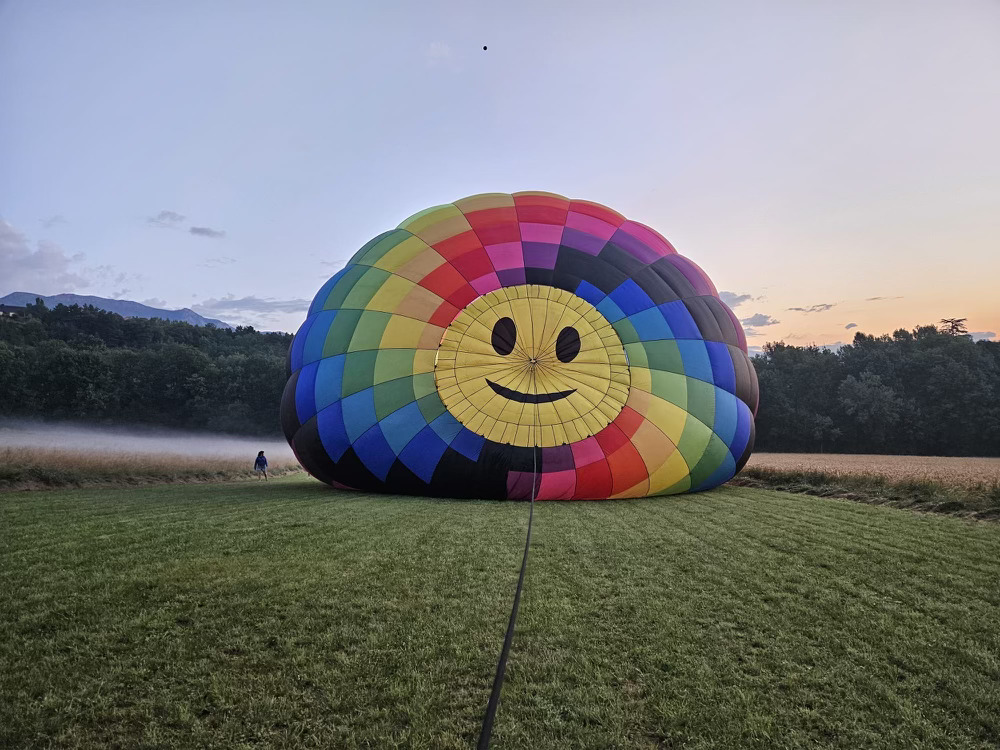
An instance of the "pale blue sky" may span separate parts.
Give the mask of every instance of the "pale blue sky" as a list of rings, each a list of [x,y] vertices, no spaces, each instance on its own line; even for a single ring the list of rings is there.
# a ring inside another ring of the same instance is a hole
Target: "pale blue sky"
[[[407,2],[309,3],[0,1],[0,218],[0,293],[73,291],[190,307],[230,321],[293,331],[302,319],[305,301],[363,242],[420,209],[477,192],[537,189],[598,201],[655,227],[710,274],[720,289],[748,296],[735,310],[758,323],[750,344],[850,341],[850,322],[875,333],[965,315],[973,331],[1000,331],[1000,137],[1000,3],[984,0],[872,2]]]

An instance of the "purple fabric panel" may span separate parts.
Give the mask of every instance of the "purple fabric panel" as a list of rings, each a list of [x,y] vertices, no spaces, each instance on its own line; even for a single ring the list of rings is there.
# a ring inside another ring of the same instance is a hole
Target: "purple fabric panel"
[[[554,269],[556,262],[559,246],[553,244],[533,242],[523,242],[522,249],[525,267]]]
[[[563,232],[561,244],[587,253],[596,256],[608,242],[600,238],[572,228],[566,227]]]
[[[571,470],[575,469],[575,464],[572,449],[569,445],[546,448],[542,448],[542,471],[544,473]]]
[[[632,221],[626,221],[619,227],[619,231],[625,232],[635,237],[657,252],[659,256],[671,255],[677,253],[676,249],[660,234],[651,228],[638,222]]]
[[[535,475],[529,472],[522,472],[512,471],[508,473],[507,482],[507,495],[508,499],[515,499],[530,500],[532,493],[532,486]],[[541,476],[540,473],[537,477],[540,483]]]
[[[620,229],[612,236],[610,242],[622,248],[636,258],[644,263],[649,264],[659,259],[662,255],[638,238]]]
[[[522,285],[526,283],[526,276],[523,268],[518,269],[509,269],[497,271],[497,274],[502,286],[509,286]]]
[[[718,296],[717,291],[705,273],[695,264],[684,256],[678,254],[676,255],[667,256],[666,260],[680,271],[691,284],[698,295],[705,295]]]

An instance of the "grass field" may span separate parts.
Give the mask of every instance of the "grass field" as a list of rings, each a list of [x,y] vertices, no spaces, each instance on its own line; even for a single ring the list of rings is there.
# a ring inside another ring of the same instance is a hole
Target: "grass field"
[[[508,616],[529,510],[524,503],[456,502],[340,493],[295,476],[266,484],[177,485],[130,489],[6,493],[0,500],[0,747],[469,747],[474,745]],[[520,617],[494,735],[495,747],[666,748],[996,748],[1000,737],[1000,526],[765,490],[727,487],[708,493],[655,500],[539,504]]]

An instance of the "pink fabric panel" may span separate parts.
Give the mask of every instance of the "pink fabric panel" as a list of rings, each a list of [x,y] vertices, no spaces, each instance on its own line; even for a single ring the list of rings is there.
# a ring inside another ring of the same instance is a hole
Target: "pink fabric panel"
[[[520,230],[521,236],[523,242],[536,242],[554,244],[558,245],[562,235],[562,225],[543,224],[533,223],[520,223]]]
[[[501,288],[501,284],[498,277],[494,272],[480,277],[471,282],[472,287],[478,292],[480,296]]]
[[[577,468],[605,459],[605,455],[603,450],[595,437],[592,436],[572,444],[574,459],[575,464]]]
[[[541,473],[541,482],[536,499],[571,499],[576,486],[576,473],[573,469],[564,471]]]
[[[583,231],[598,237],[604,240],[609,240],[615,232],[617,227],[602,220],[588,215],[572,211],[570,211],[567,218],[566,226]]]
[[[489,246],[485,248],[492,262],[496,271],[515,268],[522,268],[524,264],[523,259],[520,242],[508,242]]]

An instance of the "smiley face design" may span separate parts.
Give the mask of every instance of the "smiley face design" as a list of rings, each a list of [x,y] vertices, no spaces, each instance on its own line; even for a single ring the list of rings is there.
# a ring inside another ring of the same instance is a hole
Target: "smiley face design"
[[[549,447],[574,443],[600,432],[618,416],[628,399],[630,378],[625,349],[611,324],[590,303],[564,290],[542,285],[519,285],[499,289],[479,297],[460,312],[445,332],[436,359],[434,371],[437,390],[450,413],[469,430],[494,442],[524,447],[533,446]]]

